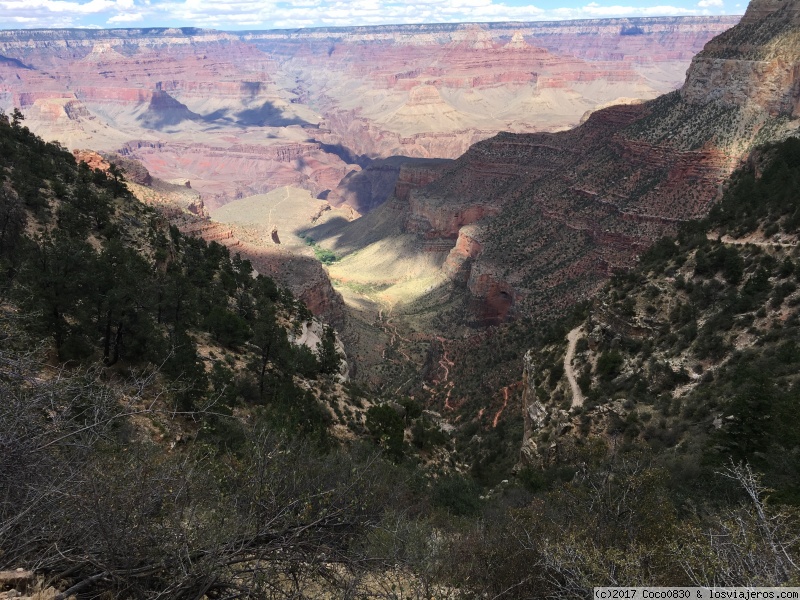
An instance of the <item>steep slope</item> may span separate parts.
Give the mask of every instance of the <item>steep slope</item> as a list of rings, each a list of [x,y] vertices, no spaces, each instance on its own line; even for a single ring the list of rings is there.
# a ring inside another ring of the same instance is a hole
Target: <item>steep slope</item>
[[[592,301],[586,317],[574,324],[575,345],[565,353],[563,340],[533,348],[526,356],[522,403],[525,425],[522,455],[524,462],[541,467],[571,460],[578,446],[600,439],[624,452],[643,445],[657,454],[670,449],[688,463],[746,461],[765,475],[765,484],[781,491],[775,498],[794,503],[800,502],[798,447],[795,415],[800,405],[798,372],[800,320],[798,285],[800,242],[800,138],[791,138],[781,144],[757,150],[733,178],[723,198],[705,221],[684,224],[677,238],[664,238],[643,255],[640,265],[629,273],[617,275]],[[574,369],[584,402],[579,406],[564,373]]]
[[[399,213],[397,243],[411,252],[431,257],[432,271],[419,276],[431,278],[444,273],[449,281],[440,283],[433,307],[422,292],[403,296],[409,312],[434,314],[459,304],[460,322],[475,325],[496,324],[512,317],[551,314],[590,296],[615,269],[633,266],[637,254],[684,220],[705,215],[717,197],[720,184],[756,144],[785,137],[798,128],[796,72],[800,63],[800,30],[791,4],[754,1],[744,23],[709,44],[694,60],[682,89],[644,104],[612,107],[595,113],[582,125],[568,132],[549,134],[501,134],[475,145],[454,163],[443,167],[432,183],[406,193],[402,190],[383,210]],[[342,264],[359,272],[359,255],[367,255],[371,237],[357,220],[328,242],[330,250],[347,255]],[[401,280],[402,273],[383,270],[385,280]],[[746,51],[738,44],[744,39],[750,40]],[[359,244],[343,244],[342,239],[358,240]]]
[[[45,344],[55,361],[94,362],[109,368],[149,369],[156,365],[167,386],[175,383],[175,391],[164,398],[186,413],[201,408],[208,399],[222,391],[219,385],[228,386],[226,415],[256,381],[260,399],[271,389],[277,401],[284,392],[302,403],[312,398],[293,382],[293,377],[312,379],[324,371],[339,373],[341,347],[335,348],[333,331],[314,319],[306,306],[268,277],[255,272],[250,262],[230,253],[224,244],[184,235],[166,219],[181,210],[175,205],[153,202],[158,210],[137,201],[126,185],[119,168],[93,153],[78,153],[81,162],[58,145],[45,143],[26,129],[16,112],[11,118],[0,114],[0,171],[4,184],[0,198],[0,257],[4,318],[13,312],[20,314],[15,327]],[[331,354],[329,366],[321,367],[313,353],[322,349],[299,342],[301,332],[321,332]],[[243,385],[233,386],[234,373]],[[146,182],[146,171],[137,173]]]
[[[315,199],[306,191],[288,187],[275,190],[269,194],[237,200],[214,212],[215,220],[211,219],[200,194],[191,187],[191,182],[171,183],[153,177],[143,165],[134,159],[111,153],[104,156],[92,151],[81,150],[72,152],[77,159],[112,176],[112,163],[118,174],[123,173],[129,190],[141,203],[153,207],[183,234],[219,244],[249,260],[257,272],[271,277],[281,286],[286,288],[317,316],[330,324],[341,326],[344,322],[344,308],[340,297],[332,287],[324,270],[308,243],[296,235],[302,228],[317,222],[323,223],[331,219],[353,219],[353,211],[335,209],[327,202]]]

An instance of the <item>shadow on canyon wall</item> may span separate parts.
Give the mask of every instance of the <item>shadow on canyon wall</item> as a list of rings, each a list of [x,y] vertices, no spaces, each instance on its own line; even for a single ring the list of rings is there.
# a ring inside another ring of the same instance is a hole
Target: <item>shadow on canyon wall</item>
[[[187,121],[206,123],[212,125],[216,123],[228,125],[237,125],[243,127],[284,127],[294,125],[298,125],[306,127],[316,127],[316,125],[298,117],[286,117],[281,109],[275,106],[273,102],[267,101],[257,108],[247,109],[231,114],[231,109],[223,108],[204,115],[193,112],[187,106],[163,91],[157,90],[153,95],[149,105],[144,113],[137,118],[144,127],[161,131],[168,127],[173,127]]]
[[[399,181],[402,179],[401,172],[408,166],[411,173],[417,167],[423,168],[448,162],[448,159],[429,159],[408,157],[403,155],[391,156],[384,159],[367,159],[364,155],[356,157],[361,170],[353,170],[343,177],[336,188],[327,199],[337,206],[345,202],[363,215],[375,209],[391,198],[395,192]],[[335,152],[339,150],[346,154],[336,154],[347,161],[349,149],[340,145],[324,145],[323,149],[329,152]],[[355,157],[351,152],[349,157]]]
[[[284,116],[283,111],[275,106],[271,101],[265,101],[260,107],[251,109],[245,109],[235,114],[235,123],[242,126],[281,127],[296,125],[312,127],[316,125],[297,117],[288,117]]]
[[[168,127],[173,127],[187,121],[197,121],[202,120],[201,115],[193,112],[187,106],[171,96],[167,93],[159,89],[154,92],[147,108],[137,119],[144,127],[161,131]]]
[[[6,56],[0,55],[0,64],[4,64],[11,67],[29,70],[34,70],[33,67],[29,66],[17,59],[8,57]]]
[[[321,150],[327,153],[335,155],[348,164],[356,164],[365,169],[375,160],[367,155],[361,155],[357,154],[347,147],[340,143],[332,144],[321,142],[312,138],[311,141],[319,144]],[[394,158],[406,158],[404,157],[391,157]]]
[[[347,226],[349,222],[343,217],[338,216],[332,218],[324,223],[308,228],[299,228],[292,233],[299,236],[302,235],[315,241],[325,240],[333,236]],[[335,240],[332,244],[335,250],[342,250]]]

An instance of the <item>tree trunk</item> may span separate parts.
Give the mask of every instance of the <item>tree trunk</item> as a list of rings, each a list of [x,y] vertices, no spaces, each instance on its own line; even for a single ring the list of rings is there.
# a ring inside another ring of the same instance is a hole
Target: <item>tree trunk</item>
[[[262,363],[260,375],[259,394],[259,398],[263,400],[266,365],[267,366],[271,350],[272,341],[271,343],[271,339],[262,350]]]
[[[118,362],[120,356],[120,352],[121,342],[123,334],[123,322],[120,321],[117,326],[114,344],[114,353],[113,358],[109,365],[110,366]]]
[[[110,357],[111,331],[111,318],[112,314],[110,310],[106,314],[105,334],[104,339],[104,352],[103,354],[104,364],[108,365],[109,355]]]

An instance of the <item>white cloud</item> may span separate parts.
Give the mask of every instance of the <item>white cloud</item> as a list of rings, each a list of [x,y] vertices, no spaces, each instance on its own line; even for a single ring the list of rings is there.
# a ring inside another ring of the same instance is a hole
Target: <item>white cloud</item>
[[[296,0],[87,0],[0,0],[0,27],[32,27],[95,26],[99,24],[144,23],[154,26],[188,26],[211,27],[220,29],[366,25],[373,24],[514,21],[521,21],[701,14],[724,9],[723,0],[691,0],[694,4],[688,4],[688,0],[675,0],[675,5],[660,5],[642,6],[643,2],[631,0],[626,5],[617,0],[594,0],[584,4],[545,9],[534,3],[547,0],[528,0],[531,4],[516,5],[517,0]]]
[[[581,7],[556,9],[550,12],[560,19],[585,19],[627,17],[676,16],[687,16],[699,14],[697,10],[678,6],[669,5],[647,6],[643,7],[618,5],[604,6],[594,2]]]
[[[11,27],[15,26],[34,27],[97,27],[97,18],[102,19],[102,15],[108,15],[112,18],[120,13],[132,13],[135,6],[135,0],[91,0],[84,2],[65,0],[0,0],[0,27]]]
[[[99,13],[113,8],[116,3],[111,0],[91,0],[85,3],[78,3],[65,0],[16,0],[0,2],[0,10],[13,12],[22,11],[30,13],[44,12],[57,13],[69,13],[85,15]]]
[[[143,21],[144,17],[143,13],[120,13],[122,14],[115,15],[111,17],[106,22],[111,25],[122,23],[130,23],[139,22]]]

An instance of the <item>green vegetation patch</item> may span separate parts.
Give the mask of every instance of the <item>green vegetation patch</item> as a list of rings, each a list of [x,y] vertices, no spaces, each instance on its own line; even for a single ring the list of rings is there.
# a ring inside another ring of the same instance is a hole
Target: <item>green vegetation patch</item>
[[[307,246],[311,247],[317,259],[324,264],[329,265],[338,261],[340,259],[331,251],[321,247],[311,237],[304,234],[300,234],[300,238],[303,239]]]

